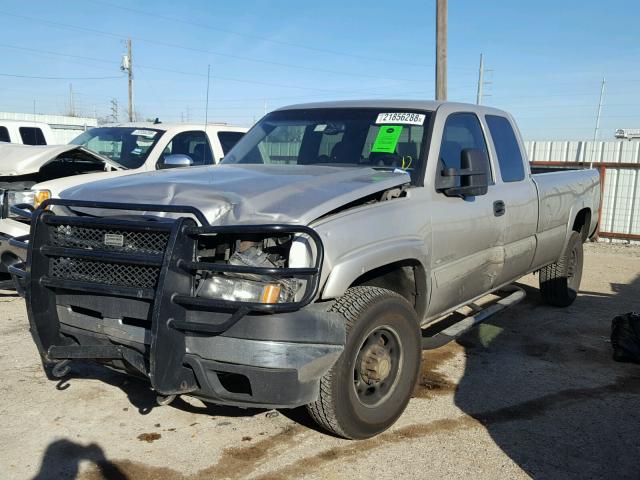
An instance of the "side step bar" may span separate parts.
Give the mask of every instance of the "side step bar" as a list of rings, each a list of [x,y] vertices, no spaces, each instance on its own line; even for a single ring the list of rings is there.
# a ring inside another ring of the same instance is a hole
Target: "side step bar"
[[[508,285],[499,290],[499,292],[509,293],[509,295],[486,307],[478,311],[473,316],[468,316],[453,324],[447,326],[433,334],[422,337],[422,350],[431,350],[441,347],[454,340],[495,314],[517,304],[526,297],[526,292],[521,288],[514,285]],[[426,329],[431,330],[431,326]]]

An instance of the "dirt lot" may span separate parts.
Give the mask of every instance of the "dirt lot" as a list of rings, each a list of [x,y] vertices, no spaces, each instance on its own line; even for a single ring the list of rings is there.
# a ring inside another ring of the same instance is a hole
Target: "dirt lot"
[[[527,288],[528,298],[514,309],[496,316],[455,343],[424,354],[424,365],[419,387],[405,414],[392,430],[368,441],[348,442],[312,430],[302,411],[272,412],[208,406],[187,397],[167,407],[155,407],[154,396],[144,384],[97,366],[77,365],[70,379],[56,384],[45,377],[29,334],[23,301],[7,292],[1,295],[0,350],[0,478],[158,479],[287,478],[414,478],[439,477],[491,478],[638,478],[640,470],[640,366],[612,362],[608,337],[611,318],[616,314],[640,309],[640,248],[588,244],[581,296],[571,308],[557,310],[540,304],[537,289]],[[522,279],[524,285],[535,285],[538,279],[532,276]]]

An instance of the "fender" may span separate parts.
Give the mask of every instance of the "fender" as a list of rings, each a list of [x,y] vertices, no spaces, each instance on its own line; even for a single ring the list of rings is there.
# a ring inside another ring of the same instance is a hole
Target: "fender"
[[[324,300],[340,297],[358,277],[367,272],[389,264],[409,260],[418,262],[425,272],[425,278],[429,278],[424,265],[428,265],[427,248],[422,239],[415,237],[411,238],[404,238],[382,241],[364,248],[353,250],[338,258],[334,263],[324,285],[321,296]]]

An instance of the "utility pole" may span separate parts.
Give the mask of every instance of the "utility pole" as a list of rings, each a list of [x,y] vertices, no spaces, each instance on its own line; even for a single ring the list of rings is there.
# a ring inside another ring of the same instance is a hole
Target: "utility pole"
[[[436,100],[447,101],[447,0],[436,0],[436,88]]]
[[[481,105],[482,103],[483,92],[484,80],[484,60],[483,53],[481,53],[480,56],[479,72],[477,90],[477,99],[476,104]]]
[[[210,64],[208,64],[207,75],[207,87],[206,94],[205,115],[205,128],[206,128],[208,121],[208,114],[209,98],[210,78]]]
[[[133,92],[133,72],[132,49],[132,43],[130,37],[126,42],[127,50],[127,54],[123,55],[121,66],[121,71],[127,71],[128,75],[128,113],[129,121],[134,121]]]
[[[75,113],[74,96],[72,83],[70,83],[69,86],[69,116],[74,117],[76,116]]]
[[[593,166],[593,159],[595,152],[600,120],[602,106],[605,89],[605,77],[602,78],[601,88],[599,100],[597,112],[595,130],[594,128],[593,146],[591,154],[590,168],[594,167]]]

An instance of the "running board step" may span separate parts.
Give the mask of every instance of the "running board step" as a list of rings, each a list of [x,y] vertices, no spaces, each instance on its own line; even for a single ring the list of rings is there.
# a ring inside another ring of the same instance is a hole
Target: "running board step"
[[[526,297],[526,292],[521,288],[514,285],[510,285],[498,290],[509,295],[486,307],[477,311],[474,315],[466,317],[452,325],[448,325],[430,335],[425,336],[426,330],[432,330],[433,325],[431,325],[423,332],[422,343],[422,350],[429,350],[441,347],[454,340],[495,314],[517,304]],[[474,305],[470,305],[475,311],[476,307]]]

